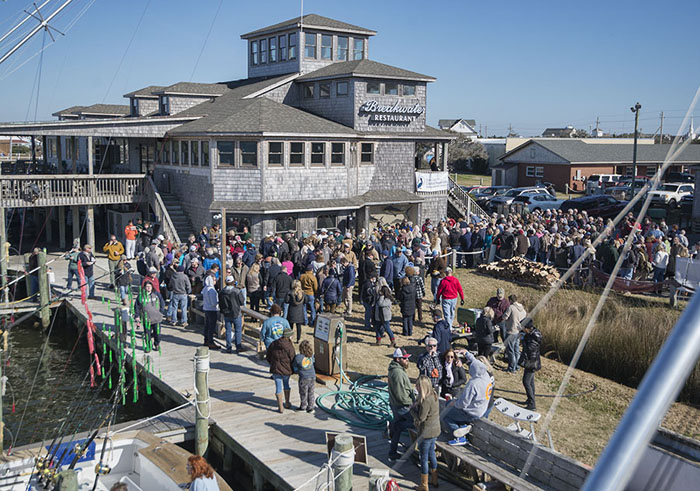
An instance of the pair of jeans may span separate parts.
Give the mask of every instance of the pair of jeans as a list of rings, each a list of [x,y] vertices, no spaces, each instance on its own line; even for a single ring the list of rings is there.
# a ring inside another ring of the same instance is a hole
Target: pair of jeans
[[[239,349],[241,345],[242,329],[242,315],[236,318],[224,317],[224,321],[226,332],[226,348],[230,350],[233,347],[232,342],[234,343],[237,349]],[[234,331],[232,334],[232,326]]]
[[[402,316],[402,334],[405,336],[412,336],[413,328],[413,316]]]
[[[434,301],[436,298],[436,296],[439,285],[442,279],[438,276],[432,276],[431,279],[431,290],[433,297]]]
[[[128,297],[128,291],[129,287],[127,286],[119,286],[119,291],[120,297],[122,300]]]
[[[93,297],[95,296],[95,282],[94,275],[92,276],[86,277],[86,280],[88,288],[88,297],[92,298]]]
[[[621,278],[628,280],[632,280],[633,278],[633,268],[620,268],[618,272],[618,276]]]
[[[372,322],[373,308],[372,304],[366,302],[362,302],[365,310],[364,315],[364,326],[367,331],[370,331],[372,328]]]
[[[218,311],[204,311],[205,316],[204,333],[204,344],[214,344],[214,335],[216,328],[218,317]]]
[[[379,342],[383,336],[385,330],[391,341],[394,341],[395,336],[390,326],[390,321],[383,321],[375,320],[375,327],[376,337]]]
[[[315,299],[314,295],[304,294],[305,301],[304,310],[304,323],[309,326],[313,326],[315,322],[316,314],[315,303]],[[307,314],[307,307],[310,311],[310,320]]]
[[[34,295],[39,292],[39,283],[38,276],[33,275],[35,274],[31,274],[28,276],[29,280],[29,294],[30,296]]]
[[[298,383],[300,398],[300,410],[309,409],[313,409],[315,400],[315,377],[308,377],[304,378],[300,377]]]
[[[72,289],[72,283],[73,277],[74,275],[76,280],[80,285],[80,280],[79,275],[77,270],[73,270],[69,269],[68,272],[67,287],[68,291]]]
[[[511,334],[506,338],[505,342],[505,346],[504,355],[508,363],[507,371],[516,372],[518,369],[518,363],[520,352],[520,334]]]
[[[534,410],[535,408],[535,371],[527,368],[524,371],[522,382],[527,396],[526,405]]]
[[[653,272],[653,279],[654,283],[663,282],[666,269],[667,268],[654,267]]]
[[[479,419],[471,415],[469,415],[460,409],[456,408],[453,404],[449,404],[443,411],[441,418],[443,424],[449,431],[451,433],[458,429],[462,426],[470,424]]]
[[[422,439],[418,445],[420,457],[421,474],[427,474],[431,471],[437,469],[437,461],[435,451],[437,438]]]
[[[171,297],[167,313],[167,317],[173,322],[177,322],[177,317],[178,307],[181,311],[182,324],[186,324],[188,320],[187,312],[188,304],[188,298],[187,294],[172,294]]]
[[[288,375],[283,375],[273,374],[273,379],[275,383],[275,394],[279,394],[283,392],[283,390],[290,390],[290,386],[289,382],[290,376]]]
[[[451,299],[441,298],[441,306],[444,318],[450,327],[452,327],[455,316],[456,307],[457,303],[457,297]]]
[[[353,300],[353,287],[343,287],[343,301],[345,308],[345,314],[352,314]]]
[[[414,427],[412,415],[410,413],[410,406],[402,406],[404,407],[396,408],[392,407],[393,418],[389,430],[391,439],[390,446],[390,454],[397,453],[398,446],[402,432],[406,430]]]

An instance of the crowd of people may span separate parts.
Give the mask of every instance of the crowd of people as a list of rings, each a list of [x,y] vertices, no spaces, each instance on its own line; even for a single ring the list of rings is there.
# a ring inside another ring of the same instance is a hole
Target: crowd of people
[[[451,251],[457,251],[457,267],[470,268],[486,261],[519,257],[564,269],[570,267],[587,249],[591,253],[584,267],[595,261],[602,271],[610,273],[623,250],[624,240],[633,233],[633,247],[626,254],[618,274],[627,279],[662,281],[674,273],[676,257],[697,256],[700,243],[690,250],[686,232],[663,221],[635,224],[631,214],[610,230],[605,231],[610,222],[581,211],[546,210],[538,213],[463,217],[415,225],[407,221],[358,232],[321,229],[314,233],[268,233],[257,242],[246,227],[224,231],[217,223],[189,236],[184,244],[175,244],[144,221],[129,222],[124,232],[126,248],[113,235],[102,249],[109,255],[110,282],[125,300],[135,279],[145,294],[139,296],[138,315],[149,315],[151,347],[158,350],[160,322],[187,326],[191,302],[200,302],[205,316],[204,344],[219,350],[214,340],[220,321],[224,327],[226,352],[242,352],[242,308],[269,313],[261,328],[261,338],[267,350],[279,411],[291,408],[290,376],[299,374],[300,409],[312,412],[314,407],[314,355],[311,343],[303,338],[304,326],[313,326],[320,312],[351,316],[360,303],[363,308],[363,326],[380,345],[385,337],[395,352],[388,372],[392,415],[390,456],[396,459],[399,437],[404,429],[413,425],[426,435],[420,450],[424,476],[434,467],[434,434],[440,427],[434,401],[437,396],[450,400],[442,425],[454,438],[450,444],[463,445],[470,422],[488,415],[493,398],[494,344],[500,339],[508,373],[524,367],[525,409],[536,410],[534,375],[541,365],[539,352],[543,339],[515,294],[507,296],[501,287],[488,301],[472,330],[477,354],[451,347],[458,300],[464,305],[465,294],[449,263]],[[427,351],[416,359],[420,375],[414,391],[405,372],[409,355],[397,343],[400,334],[403,343],[413,338],[414,322],[424,327],[423,314],[428,301],[433,324],[431,334],[423,340]],[[92,247],[67,253],[71,268],[80,260],[89,285],[90,296],[94,295]],[[606,234],[596,250],[591,246],[602,234]]]

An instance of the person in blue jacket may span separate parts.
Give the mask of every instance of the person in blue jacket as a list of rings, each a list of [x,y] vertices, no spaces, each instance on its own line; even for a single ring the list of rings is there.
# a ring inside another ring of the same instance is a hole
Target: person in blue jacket
[[[353,291],[356,280],[356,271],[354,265],[344,257],[341,260],[341,265],[343,269],[342,285],[343,295],[343,301],[345,308],[345,315],[352,315],[353,299]]]
[[[342,295],[342,289],[340,280],[339,280],[335,269],[329,269],[329,273],[322,283],[320,290],[324,301],[325,309],[328,312],[334,313]]]
[[[287,320],[281,316],[282,312],[282,308],[278,304],[273,304],[270,310],[270,317],[263,322],[260,334],[261,339],[265,345],[266,349],[275,341],[281,338],[285,329],[291,330],[290,326]]]

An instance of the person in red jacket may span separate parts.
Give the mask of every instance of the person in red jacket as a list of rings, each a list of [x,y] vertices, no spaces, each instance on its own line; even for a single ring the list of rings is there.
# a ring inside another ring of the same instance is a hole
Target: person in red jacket
[[[453,324],[456,309],[457,297],[460,297],[462,306],[464,303],[464,296],[461,284],[457,278],[452,275],[452,269],[448,267],[444,270],[446,275],[442,280],[439,285],[436,295],[436,303],[440,302],[444,317],[450,328]]]

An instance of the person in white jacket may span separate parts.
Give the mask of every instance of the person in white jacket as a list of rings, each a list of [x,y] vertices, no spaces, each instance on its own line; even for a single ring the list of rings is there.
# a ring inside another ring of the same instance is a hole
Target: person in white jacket
[[[442,420],[446,429],[450,431],[455,438],[448,443],[451,445],[466,445],[465,435],[472,429],[470,423],[481,418],[486,414],[493,389],[493,383],[486,367],[483,363],[477,360],[473,354],[467,351],[465,355],[465,361],[469,366],[470,378],[459,396],[448,404],[443,412]]]
[[[669,255],[664,244],[660,243],[654,256],[652,264],[654,269],[653,274],[654,283],[658,283],[663,281],[669,259]]]
[[[214,288],[215,281],[213,276],[207,275],[204,282],[204,287],[202,291],[203,303],[203,310],[205,315],[204,336],[204,345],[208,346],[211,349],[219,349],[218,345],[214,343],[214,336],[218,320],[219,309],[218,300],[218,294]]]

